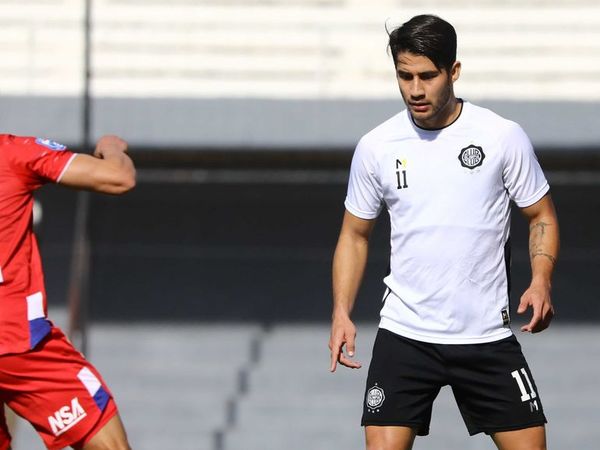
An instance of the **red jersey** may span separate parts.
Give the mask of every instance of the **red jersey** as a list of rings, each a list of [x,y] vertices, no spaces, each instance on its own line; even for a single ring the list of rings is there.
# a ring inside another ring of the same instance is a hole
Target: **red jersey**
[[[58,182],[75,155],[60,144],[49,140],[32,137],[18,137],[10,135],[0,135],[0,355],[11,353],[21,353],[34,348],[51,330],[51,324],[47,319],[47,304],[41,260],[37,242],[32,230],[33,192],[47,182]]]

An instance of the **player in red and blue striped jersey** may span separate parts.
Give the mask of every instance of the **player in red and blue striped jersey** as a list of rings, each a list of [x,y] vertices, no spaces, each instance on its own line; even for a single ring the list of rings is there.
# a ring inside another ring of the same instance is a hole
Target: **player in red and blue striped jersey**
[[[0,400],[33,425],[49,449],[61,449],[68,446],[84,450],[129,449],[129,445],[111,393],[98,372],[72,345],[59,328],[55,327],[47,316],[47,303],[42,266],[37,242],[32,227],[33,193],[46,183],[56,183],[72,188],[111,194],[123,194],[135,186],[135,168],[127,153],[127,143],[116,136],[104,136],[98,141],[93,155],[72,153],[62,144],[46,139],[0,135]],[[3,416],[0,419],[0,450],[10,449],[10,435]]]

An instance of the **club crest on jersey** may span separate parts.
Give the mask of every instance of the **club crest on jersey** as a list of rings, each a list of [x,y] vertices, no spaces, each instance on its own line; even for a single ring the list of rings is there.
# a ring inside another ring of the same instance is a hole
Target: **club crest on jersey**
[[[474,169],[482,165],[485,155],[481,147],[473,145],[469,145],[461,150],[458,158],[462,166],[469,169]]]
[[[67,148],[66,146],[55,141],[48,139],[38,138],[35,140],[36,144],[40,145],[55,151],[62,151],[66,149]]]
[[[382,388],[381,388],[376,384],[368,390],[366,397],[366,405],[370,412],[379,412],[379,407],[381,407],[385,399],[385,394]]]

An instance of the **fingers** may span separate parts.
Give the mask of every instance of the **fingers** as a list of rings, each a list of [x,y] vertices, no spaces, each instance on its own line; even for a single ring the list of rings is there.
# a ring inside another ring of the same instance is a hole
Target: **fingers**
[[[542,308],[541,318],[536,327],[533,328],[531,332],[533,333],[537,333],[542,331],[549,327],[550,323],[554,316],[554,311],[552,305],[544,304]]]
[[[338,362],[342,365],[351,368],[355,368],[357,369],[362,367],[361,363],[350,358],[354,357],[354,349],[351,353],[348,349],[347,355],[342,351],[343,343],[339,343],[338,345],[332,344],[331,349],[331,357],[330,372],[335,372]]]
[[[341,364],[346,367],[354,369],[357,369],[362,367],[361,363],[352,359],[344,354],[345,353],[340,353],[339,362]]]
[[[340,354],[341,348],[341,344],[334,344],[330,343],[331,357],[330,372],[335,372]]]
[[[524,295],[521,301],[521,305],[525,305],[524,311],[528,308],[526,307],[531,306],[533,310],[532,317],[529,323],[521,327],[521,331],[530,332],[534,332],[533,330],[537,328],[542,318],[542,304],[539,302],[532,301],[529,296]]]
[[[329,343],[329,348],[331,352],[331,358],[330,371],[335,372],[342,351],[342,347],[344,343],[344,333],[337,330],[332,330],[332,332]]]
[[[352,359],[355,353],[355,332],[340,332],[338,333],[332,333],[329,345],[331,353],[331,357],[330,372],[335,372],[338,363],[349,368],[353,368],[357,369],[362,367],[361,363]],[[346,347],[346,355],[343,351],[344,344]]]
[[[342,350],[341,344],[339,347],[335,348],[331,351],[331,361],[330,372],[335,372],[338,363],[346,367],[351,368],[357,369],[362,367],[361,363],[352,359],[352,357],[348,354],[347,356]]]
[[[528,301],[527,303],[526,299],[522,298],[518,307],[517,312],[519,314],[521,314],[525,312],[528,306]]]
[[[98,157],[108,152],[126,152],[128,146],[126,141],[115,135],[103,135],[98,141],[96,146],[95,153]]]
[[[349,357],[353,357],[355,353],[355,335],[350,335],[347,340],[346,343],[346,350]]]
[[[533,314],[531,319],[529,323],[528,324],[521,327],[521,331],[531,332],[535,332],[533,330],[537,329],[538,325],[540,322],[542,318],[541,309],[539,305],[534,304],[533,306],[532,304],[533,310]]]
[[[530,305],[529,296],[528,298],[527,293],[525,293],[521,298],[517,311],[518,314],[524,314],[527,309]],[[525,325],[520,328],[522,332],[529,331],[529,328],[531,324],[531,320],[527,325]]]
[[[107,145],[112,145],[123,149],[127,148],[127,142],[123,139],[118,136],[114,135],[103,135],[98,141],[98,143],[101,143]]]
[[[533,310],[532,317],[529,323],[521,327],[521,331],[526,332],[537,333],[547,329],[554,315],[554,311],[549,299],[549,298],[537,301],[532,300],[528,295],[524,295],[522,298],[517,312],[521,314],[525,312],[530,305]]]

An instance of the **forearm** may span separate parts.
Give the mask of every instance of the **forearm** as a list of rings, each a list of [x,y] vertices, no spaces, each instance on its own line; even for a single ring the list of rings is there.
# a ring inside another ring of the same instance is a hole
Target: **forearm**
[[[355,300],[363,277],[368,255],[368,240],[364,239],[356,239],[351,236],[342,234],[339,239],[334,256],[333,265],[333,317],[340,316],[349,317],[354,305]]]
[[[131,177],[135,178],[135,167],[133,161],[127,153],[119,151],[111,151],[113,152],[108,152],[102,155],[102,158],[106,163],[111,165],[116,173],[121,173],[129,175]]]
[[[557,261],[559,249],[559,231],[558,222],[555,214],[545,213],[547,214],[532,217],[530,221],[529,242],[529,250],[532,272],[532,284],[541,283],[550,286],[555,265]]]
[[[76,189],[80,189],[109,194],[121,194],[130,190],[135,186],[135,169],[129,157],[124,154],[122,158],[117,155],[102,158],[85,154],[77,154],[77,158],[74,158],[62,177],[59,182],[65,186]]]
[[[559,248],[559,229],[555,209],[550,195],[546,195],[536,203],[522,210],[529,223],[529,250],[532,272],[532,280],[530,286],[522,295],[517,312],[523,314],[528,308],[532,308],[533,312],[530,322],[521,327],[521,331],[536,333],[542,331],[548,327],[554,315],[550,292],[553,271],[557,260]]]
[[[99,140],[93,155],[83,154],[77,154],[65,171],[59,183],[68,187],[109,194],[122,194],[132,189],[135,185],[135,167],[130,157],[126,154],[127,148],[127,143],[118,137],[109,135],[103,137]]]

